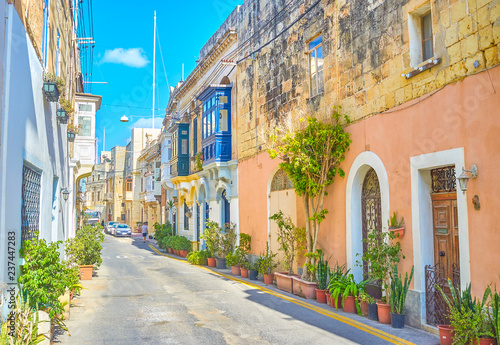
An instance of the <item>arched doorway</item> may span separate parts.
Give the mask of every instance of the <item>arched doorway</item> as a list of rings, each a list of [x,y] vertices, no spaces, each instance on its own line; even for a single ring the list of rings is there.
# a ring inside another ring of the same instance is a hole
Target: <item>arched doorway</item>
[[[221,220],[222,218],[222,224],[230,223],[230,204],[227,198],[226,191],[224,189],[221,195],[222,205],[222,215]]]
[[[363,183],[361,198],[362,232],[362,239],[365,240],[370,232],[374,229],[381,234],[382,230],[381,198],[380,185],[377,174],[373,168],[370,168],[366,174]],[[381,291],[378,283],[373,286],[366,289],[372,290],[369,293],[376,297],[381,297]],[[368,280],[368,262],[363,261],[363,278]],[[368,245],[363,240],[363,254],[367,251]]]

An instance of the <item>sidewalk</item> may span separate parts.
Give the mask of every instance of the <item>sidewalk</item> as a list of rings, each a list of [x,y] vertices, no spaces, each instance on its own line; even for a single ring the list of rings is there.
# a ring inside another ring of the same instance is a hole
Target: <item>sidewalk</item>
[[[153,245],[158,248],[157,240],[149,238],[149,233],[146,239],[146,243]],[[136,240],[138,239],[142,239],[142,233],[133,233],[132,231],[131,238],[132,239]]]
[[[396,329],[391,327],[391,325],[386,325],[355,314],[345,313],[341,309],[337,310],[325,304],[319,303],[314,300],[308,300],[278,289],[276,285],[266,285],[260,280],[251,280],[231,275],[231,269],[218,269],[205,266],[199,266],[200,269],[204,269],[230,280],[246,285],[287,301],[316,312],[320,314],[354,327],[360,330],[377,336],[393,344],[418,345],[440,345],[439,337],[424,331],[405,325],[404,329]],[[166,253],[155,244],[150,242],[150,248],[158,254],[188,264],[187,259]]]

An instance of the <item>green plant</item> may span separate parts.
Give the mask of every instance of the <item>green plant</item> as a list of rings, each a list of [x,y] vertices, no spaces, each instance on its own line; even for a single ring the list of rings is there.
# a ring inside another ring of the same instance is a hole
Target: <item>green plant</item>
[[[299,252],[303,247],[299,246],[305,239],[305,229],[296,227],[289,216],[285,217],[281,209],[279,212],[268,218],[275,221],[278,225],[277,238],[279,245],[279,250],[283,252],[284,256],[284,261],[282,261],[284,267],[288,275],[293,274],[293,265],[295,256],[299,254]]]
[[[62,243],[61,241],[55,242],[48,242],[44,239],[35,238],[25,241],[21,249],[21,254],[24,258],[25,262],[22,268],[18,282],[22,285],[25,296],[30,302],[30,306],[34,308],[48,309],[50,317],[54,319],[56,314],[61,314],[63,311],[63,306],[58,298],[64,294],[66,289],[72,282],[71,270],[64,265],[60,258],[59,247]]]
[[[189,251],[192,249],[192,245],[190,241],[186,237],[182,236],[178,236],[176,242],[177,250],[185,250]]]
[[[196,169],[199,171],[201,171],[203,168],[203,164],[202,151],[195,156]]]
[[[488,309],[488,313],[489,317],[497,342],[500,341],[500,293],[498,293],[496,289],[496,284],[494,290],[490,289],[490,309]]]
[[[475,313],[477,301],[476,298],[472,299],[471,290],[471,286],[470,282],[462,292],[461,292],[455,287],[451,279],[448,279],[448,284],[450,291],[451,297],[446,294],[439,285],[436,285],[436,288],[442,295],[451,312],[454,311],[460,313],[464,310],[466,312],[470,310]]]
[[[403,216],[399,222],[398,219],[397,214],[395,211],[388,221],[389,230],[390,229],[396,229],[400,228],[404,226],[404,220]]]
[[[307,269],[308,274],[303,274],[303,279],[306,279],[310,281],[315,281],[316,279],[316,275],[317,265],[316,263],[320,256],[320,250],[316,250],[316,252],[312,253],[307,253],[306,252],[305,257],[310,259],[310,262],[306,262],[305,265],[306,271]]]
[[[156,223],[154,224],[155,232],[155,239],[159,242],[157,243],[162,243],[163,246],[164,244],[164,239],[168,236],[172,236],[173,232],[172,227],[169,221],[167,221],[166,224],[162,224]]]
[[[274,269],[278,266],[278,262],[276,261],[275,263],[274,258],[278,255],[275,253],[273,254],[270,249],[268,244],[266,244],[266,248],[265,252],[261,253],[261,255],[257,261],[258,267],[257,269],[260,274],[271,274],[273,269]]]
[[[211,255],[210,251],[205,250],[200,250],[202,251],[195,251],[188,253],[187,258],[188,262],[192,264],[199,265],[205,265],[206,263],[207,257],[208,259]]]
[[[51,82],[55,83],[61,95],[64,95],[65,91],[66,84],[64,80],[60,77],[52,73],[49,73],[45,74],[45,81]]]
[[[360,291],[359,294],[359,300],[363,302],[366,302],[371,304],[375,303],[374,298],[364,291]]]
[[[92,265],[99,267],[102,262],[101,254],[102,248],[101,244],[104,239],[104,235],[102,231],[102,227],[99,225],[95,226],[85,225],[82,228],[77,230],[75,238],[71,238],[66,241],[66,253],[71,263],[74,263],[78,265]]]
[[[237,254],[233,253],[229,253],[225,256],[226,260],[226,265],[229,266],[235,266],[239,265],[239,257]]]
[[[450,313],[450,325],[454,328],[453,345],[471,344],[475,339],[479,344],[480,338],[493,337],[493,330],[489,322],[487,314],[483,307],[477,305],[475,310],[469,308],[462,304],[459,310],[453,309]]]
[[[218,253],[219,251],[219,235],[220,229],[219,224],[215,222],[210,220],[207,220],[206,225],[206,227],[203,233],[200,237],[200,238],[204,240],[207,247],[209,251],[213,254]]]
[[[354,297],[356,309],[358,314],[361,315],[361,311],[358,300],[358,295],[359,291],[363,291],[364,287],[367,282],[366,280],[359,283],[356,283],[353,274],[349,274],[347,281],[344,282],[344,290],[342,291],[342,295],[343,303],[345,303],[345,300],[347,296],[352,296]],[[339,299],[338,298],[338,293],[335,298]]]
[[[373,282],[382,282],[382,287],[386,292],[387,297],[389,300],[389,279],[392,268],[399,262],[401,258],[406,258],[401,253],[402,250],[399,242],[394,243],[393,239],[397,239],[397,235],[391,232],[380,232],[374,229],[368,233],[367,238],[363,239],[363,243],[367,243],[367,249],[362,256],[363,262],[368,262],[368,273],[369,279]],[[364,265],[358,261],[358,265],[362,267]]]
[[[240,238],[239,245],[238,247],[243,255],[249,254],[251,250],[251,235],[243,233],[240,233]]]
[[[320,255],[318,259],[317,268],[316,270],[317,274],[317,286],[319,290],[322,290],[326,289],[328,282],[328,274],[330,270],[327,260],[324,260],[324,255],[323,251],[319,250],[318,250]]]
[[[349,283],[350,277],[349,279],[350,273],[349,275],[350,269],[345,272],[345,265],[340,266],[337,262],[334,268],[330,273],[330,280],[328,284],[327,289],[328,289],[335,306],[338,310],[338,297],[345,289],[345,288]]]
[[[67,115],[71,115],[74,111],[74,109],[70,101],[63,97],[60,97],[59,99],[59,103],[62,109],[63,108],[65,110]]]
[[[389,299],[392,313],[401,314],[405,314],[405,303],[409,286],[413,276],[414,270],[413,265],[409,278],[407,272],[405,275],[404,285],[399,273],[396,264],[391,274],[390,295],[390,299]]]
[[[268,152],[272,160],[279,157],[282,161],[279,165],[293,182],[296,195],[303,197],[306,224],[305,228],[306,236],[306,252],[312,252],[316,250],[320,225],[328,213],[327,209],[323,208],[324,199],[327,194],[327,189],[334,181],[336,174],[343,178],[346,174],[340,166],[351,143],[350,134],[345,131],[345,126],[351,121],[347,115],[342,116],[338,111],[341,107],[333,109],[333,113],[329,121],[322,122],[316,118],[312,117],[293,118],[291,114],[289,119],[285,119],[269,136]],[[310,263],[309,257],[305,263]]]
[[[219,237],[220,243],[219,251],[217,254],[219,258],[223,258],[229,253],[234,251],[236,243],[237,235],[235,231],[236,224],[232,223],[225,223],[219,233]]]

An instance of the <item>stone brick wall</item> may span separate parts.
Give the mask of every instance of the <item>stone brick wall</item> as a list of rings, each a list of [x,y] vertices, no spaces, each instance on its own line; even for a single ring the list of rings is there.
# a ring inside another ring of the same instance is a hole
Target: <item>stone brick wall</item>
[[[467,76],[499,64],[500,30],[500,5],[499,1],[479,0],[433,0],[429,2],[418,0],[403,1],[389,0],[350,1],[268,0],[246,0],[239,10],[237,26],[239,51],[238,82],[238,150],[240,160],[250,157],[260,152],[264,147],[260,134],[270,128],[282,114],[299,109],[310,115],[321,117],[329,115],[333,106],[339,105],[356,121],[382,112],[427,94]],[[441,63],[408,79],[401,75],[419,66],[411,63],[409,15],[427,3],[432,11],[434,49],[434,57],[442,59]],[[312,98],[309,94],[307,43],[318,34],[323,35],[324,73],[324,93]]]

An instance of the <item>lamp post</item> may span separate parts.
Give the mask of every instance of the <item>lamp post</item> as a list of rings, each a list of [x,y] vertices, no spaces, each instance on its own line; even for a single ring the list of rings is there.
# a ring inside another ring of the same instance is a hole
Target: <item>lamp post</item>
[[[478,175],[478,171],[477,166],[473,163],[470,170],[466,170],[463,166],[462,171],[462,172],[457,178],[459,185],[460,188],[465,195],[466,190],[467,192],[469,180],[470,178],[467,173],[468,171],[471,175],[471,178],[475,179]]]

